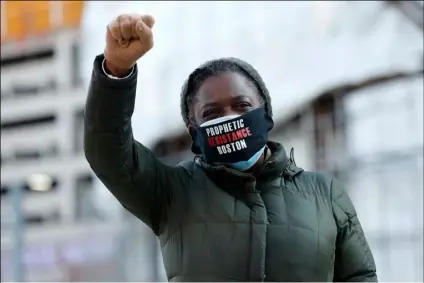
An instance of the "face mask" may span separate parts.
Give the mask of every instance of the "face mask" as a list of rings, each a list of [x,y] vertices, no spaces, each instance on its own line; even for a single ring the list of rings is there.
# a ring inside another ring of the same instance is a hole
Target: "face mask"
[[[195,128],[192,134],[193,143],[192,148],[193,153],[202,155],[205,161],[211,163],[216,163],[227,164],[240,171],[245,171],[254,165],[261,156],[268,141],[268,132],[273,128],[273,121],[266,113],[264,108],[259,108],[240,116],[236,115],[221,117],[207,122]]]
[[[242,161],[230,164],[227,164],[230,166],[239,171],[246,171],[256,164],[256,163],[262,155],[263,154],[266,147],[265,146],[261,149],[248,160],[246,161]]]

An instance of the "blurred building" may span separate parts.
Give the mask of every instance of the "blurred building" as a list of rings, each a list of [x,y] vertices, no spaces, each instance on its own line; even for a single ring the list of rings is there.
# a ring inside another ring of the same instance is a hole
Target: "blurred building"
[[[139,92],[133,122],[136,138],[148,145],[165,163],[174,164],[193,157],[189,149],[191,141],[181,121],[179,109],[179,89],[190,72],[203,62],[212,58],[231,56],[240,57],[253,64],[263,76],[272,96],[276,126],[272,133],[272,139],[282,142],[288,151],[294,146],[296,163],[306,170],[319,170],[335,175],[344,182],[354,202],[375,255],[380,281],[423,281],[423,245],[423,158],[423,74],[422,1],[334,2],[317,1],[313,2],[242,2],[175,3],[165,11],[151,3],[137,6],[139,10],[146,11],[156,16],[155,49],[140,63]],[[138,237],[133,237],[134,257],[146,257]],[[254,24],[246,24],[246,19],[253,19]],[[134,271],[133,278],[142,277]],[[211,15],[220,20],[208,20]]]
[[[12,251],[15,238],[12,228],[15,212],[12,200],[13,191],[22,188],[22,201],[19,205],[24,223],[24,244],[23,255],[25,279],[31,281],[81,281],[112,280],[117,279],[104,271],[96,278],[95,265],[106,258],[109,262],[103,263],[102,269],[116,273],[117,264],[110,261],[116,240],[110,226],[101,222],[104,218],[91,203],[92,185],[93,176],[84,156],[82,145],[83,129],[83,109],[85,101],[86,89],[82,81],[80,23],[84,5],[83,1],[1,1],[1,161],[1,252],[2,280],[12,281]],[[81,266],[91,269],[91,274]]]
[[[1,154],[2,168],[1,223],[2,281],[11,280],[13,235],[11,228],[13,214],[11,192],[22,184],[24,188],[22,211],[25,221],[24,257],[26,279],[30,281],[141,281],[166,280],[156,238],[139,220],[129,216],[124,223],[116,223],[119,205],[92,175],[82,151],[83,107],[94,56],[104,51],[104,27],[116,14],[137,11],[155,15],[155,48],[140,61],[136,107],[132,122],[136,139],[148,146],[166,163],[173,164],[192,156],[189,150],[190,140],[186,133],[179,111],[179,90],[191,71],[206,60],[234,55],[248,61],[260,71],[272,94],[276,125],[271,138],[283,142],[287,150],[294,146],[297,165],[307,170],[323,170],[335,175],[346,183],[374,251],[381,281],[422,281],[422,276],[423,110],[422,67],[423,49],[421,1],[362,2],[354,1],[223,2],[87,1],[2,1],[1,92]]]

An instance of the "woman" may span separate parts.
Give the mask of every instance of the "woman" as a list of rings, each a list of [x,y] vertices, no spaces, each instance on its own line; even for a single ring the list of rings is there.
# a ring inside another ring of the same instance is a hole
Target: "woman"
[[[96,57],[86,107],[85,134],[85,151],[87,159],[96,174],[124,207],[149,226],[160,239],[165,267],[169,281],[377,281],[374,260],[351,201],[337,181],[320,173],[306,172],[296,166],[292,159],[288,158],[282,145],[268,141],[268,131],[273,127],[271,103],[268,91],[259,74],[247,63],[234,58],[214,60],[206,63],[192,73],[184,85],[181,96],[181,110],[184,121],[193,139],[192,151],[198,155],[195,159],[174,167],[161,164],[148,149],[133,139],[130,119],[133,112],[137,82],[136,61],[153,47],[152,29],[154,22],[152,16],[122,15],[109,24],[106,37],[107,42],[104,54]]]

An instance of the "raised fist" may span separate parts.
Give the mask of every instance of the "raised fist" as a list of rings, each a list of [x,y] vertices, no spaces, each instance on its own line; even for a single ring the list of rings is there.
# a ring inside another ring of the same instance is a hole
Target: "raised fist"
[[[107,26],[106,43],[106,47],[104,53],[106,60],[107,67],[112,73],[116,73],[120,70],[126,71],[135,65],[137,60],[150,50],[153,46],[153,36],[152,29],[155,21],[153,17],[149,15],[131,14],[121,14]]]

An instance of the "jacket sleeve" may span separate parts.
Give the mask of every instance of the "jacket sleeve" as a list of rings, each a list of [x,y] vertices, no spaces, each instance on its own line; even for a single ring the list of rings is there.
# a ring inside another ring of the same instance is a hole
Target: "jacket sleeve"
[[[105,56],[101,55],[95,58],[85,109],[84,136],[84,149],[86,158],[94,172],[97,176],[125,208],[149,226],[158,236],[161,232],[167,219],[168,209],[175,200],[188,186],[190,179],[189,173],[183,167],[173,167],[162,164],[155,157],[151,151],[134,139],[130,120],[134,110],[137,80],[137,66],[129,77],[119,80],[108,78],[102,71],[102,62]]]
[[[338,229],[336,247],[334,282],[377,282],[376,268],[373,256],[358,218],[355,209],[351,200],[341,185],[336,179],[331,180],[331,188],[333,211],[337,223]]]

